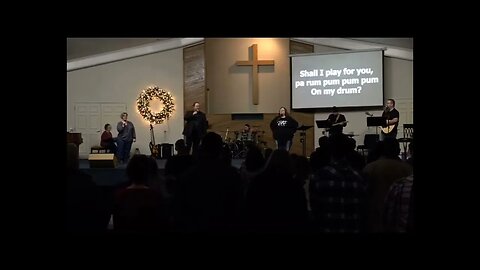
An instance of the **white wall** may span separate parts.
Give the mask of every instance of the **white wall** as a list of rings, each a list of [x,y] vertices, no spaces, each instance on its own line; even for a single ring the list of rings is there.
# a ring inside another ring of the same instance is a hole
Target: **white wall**
[[[402,125],[405,123],[413,123],[413,61],[406,60],[388,57],[384,57],[384,99],[393,98],[396,102],[396,107],[400,113],[400,122],[399,131],[397,138],[403,137],[403,130]],[[354,137],[358,145],[363,144],[364,135],[377,132],[374,127],[367,128],[366,123],[366,115],[364,110],[342,112],[349,122],[344,129],[344,133],[351,133],[360,135]],[[342,51],[345,49],[341,49],[320,45],[314,45],[314,52]],[[315,126],[315,147],[318,147],[318,138],[322,136],[323,129],[320,129]],[[315,120],[323,120],[327,119],[329,112],[323,113],[315,113]],[[382,112],[381,110],[369,110],[376,116],[380,116]]]
[[[136,130],[137,142],[133,144],[132,149],[138,148],[142,154],[150,154],[149,146],[150,138],[149,123],[141,117],[136,108],[136,100],[143,89],[151,85],[156,85],[172,93],[175,104],[175,111],[170,119],[162,124],[154,126],[156,143],[174,143],[177,139],[182,138],[183,122],[183,49],[175,49],[111,63],[83,69],[67,72],[67,127],[75,127],[75,119],[74,104],[90,102],[95,103],[126,103],[129,120],[133,122]],[[113,135],[117,136],[116,123],[111,123],[113,127]],[[99,129],[104,130],[102,125]]]

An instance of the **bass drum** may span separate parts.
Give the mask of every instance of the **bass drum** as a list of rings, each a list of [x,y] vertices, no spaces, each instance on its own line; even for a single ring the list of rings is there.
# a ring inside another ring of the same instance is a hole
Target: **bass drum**
[[[235,157],[240,150],[239,151],[239,147],[237,143],[238,142],[229,142],[228,144],[227,142],[228,149],[229,147],[231,154],[232,152],[232,158],[236,158]]]

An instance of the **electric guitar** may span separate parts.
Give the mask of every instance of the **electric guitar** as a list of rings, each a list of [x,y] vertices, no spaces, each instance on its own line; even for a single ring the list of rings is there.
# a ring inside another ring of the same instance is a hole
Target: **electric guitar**
[[[332,127],[342,125],[348,123],[348,121],[341,121],[343,122],[339,122],[331,125],[330,127],[326,128],[325,127],[325,131],[331,132],[330,131],[330,130]]]
[[[343,122],[339,122],[331,125],[332,126],[342,125],[348,123],[348,121],[341,121]]]
[[[396,123],[394,124],[388,125],[384,127],[381,127],[382,132],[386,134],[388,134],[393,130],[396,125]]]
[[[157,158],[159,154],[159,152],[156,144],[155,143],[155,139],[154,135],[153,126],[151,123],[150,125],[151,140],[149,144],[149,145],[152,157]]]

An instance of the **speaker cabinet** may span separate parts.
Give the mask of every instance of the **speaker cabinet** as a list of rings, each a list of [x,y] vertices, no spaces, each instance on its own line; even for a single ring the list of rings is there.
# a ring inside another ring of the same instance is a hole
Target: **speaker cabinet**
[[[172,156],[173,156],[174,150],[174,145],[172,144],[164,143],[159,145],[161,150],[161,159],[167,159]]]

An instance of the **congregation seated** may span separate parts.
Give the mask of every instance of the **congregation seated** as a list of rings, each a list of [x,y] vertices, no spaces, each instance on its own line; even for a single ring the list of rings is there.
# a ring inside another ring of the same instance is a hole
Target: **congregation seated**
[[[161,176],[156,159],[142,155],[136,155],[130,160],[126,171],[129,181],[115,192],[110,198],[105,198],[90,176],[78,170],[78,149],[69,148],[68,200],[67,227],[70,231],[85,232],[105,232],[109,214],[112,214],[113,231],[152,233],[171,231],[184,232],[220,232],[224,231],[273,232],[309,231],[320,232],[406,232],[412,221],[410,204],[402,199],[411,196],[412,181],[409,177],[413,171],[408,162],[401,161],[398,156],[400,148],[395,139],[386,139],[378,143],[374,160],[365,166],[364,158],[355,151],[355,141],[342,134],[333,134],[329,137],[323,137],[319,140],[320,146],[312,153],[309,164],[308,158],[277,149],[265,159],[260,149],[253,146],[247,153],[246,158],[239,169],[232,166],[231,153],[224,145],[220,136],[211,132],[203,138],[196,161],[186,152],[185,140],[178,140],[175,144],[176,155],[169,158],[165,166],[165,177]],[[408,148],[413,153],[413,143]],[[104,207],[108,199],[110,207]]]

